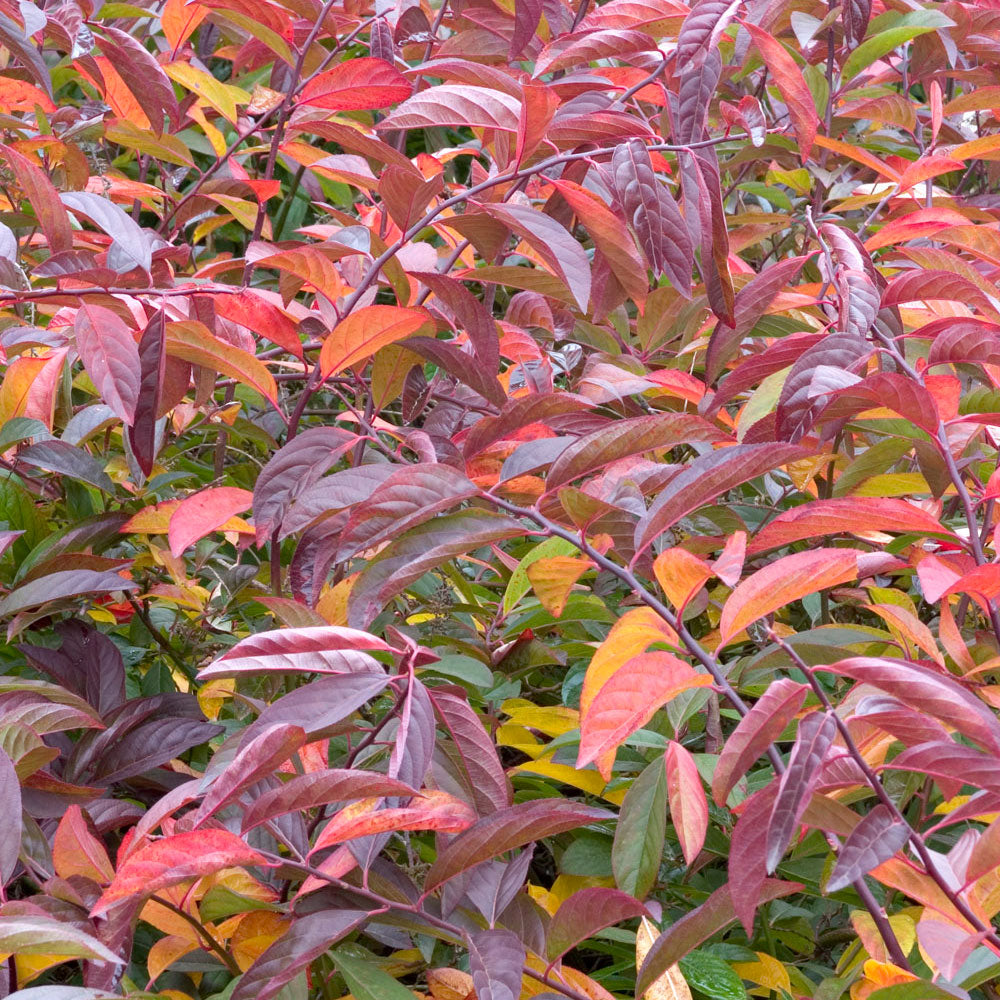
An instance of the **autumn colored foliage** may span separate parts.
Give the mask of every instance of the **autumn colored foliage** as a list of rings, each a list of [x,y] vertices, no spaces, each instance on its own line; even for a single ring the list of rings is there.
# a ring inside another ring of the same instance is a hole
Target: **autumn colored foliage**
[[[1000,0],[330,0],[0,0],[0,622],[0,995],[36,1000],[338,1000],[747,1000],[996,1000],[1000,986],[1000,144]]]

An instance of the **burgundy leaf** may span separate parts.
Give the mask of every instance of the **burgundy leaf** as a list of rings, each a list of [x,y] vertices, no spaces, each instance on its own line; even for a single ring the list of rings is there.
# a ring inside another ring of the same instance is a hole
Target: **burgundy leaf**
[[[878,804],[865,816],[848,837],[841,850],[835,867],[825,887],[826,893],[833,893],[849,885],[892,857],[905,846],[911,834],[909,826],[897,819],[886,805]]]
[[[38,606],[51,601],[88,594],[104,594],[109,592],[130,591],[138,588],[138,584],[109,571],[81,569],[57,571],[34,579],[15,588],[0,601],[0,617],[7,617],[25,609]]]
[[[175,129],[180,125],[181,118],[172,84],[157,61],[140,42],[125,32],[105,22],[101,27],[98,42],[102,52],[118,73],[148,118],[156,134],[164,131],[165,115],[169,115]]]
[[[487,929],[470,934],[468,939],[469,965],[477,1000],[517,1000],[521,995],[521,984],[525,959],[525,946],[513,931],[501,929]]]
[[[150,476],[157,451],[156,428],[163,388],[164,375],[166,370],[165,335],[166,314],[160,309],[149,321],[143,331],[138,344],[139,362],[139,384],[134,419],[128,430],[128,441],[137,464],[145,476]]]
[[[551,428],[561,426],[563,420],[572,420],[574,415],[586,413],[593,405],[582,397],[567,393],[556,393],[534,394],[509,400],[498,415],[484,417],[470,429],[464,443],[464,454],[467,459],[472,458],[496,442],[533,423],[547,424]]]
[[[556,961],[579,944],[605,928],[639,916],[649,916],[649,912],[641,902],[627,893],[607,888],[584,888],[571,896],[561,904],[549,927],[547,938],[547,957],[552,961]]]
[[[739,816],[732,832],[728,862],[729,885],[734,914],[745,930],[748,936],[752,936],[756,909],[762,900],[761,893],[767,881],[766,863],[768,823],[778,791],[778,780],[773,780],[741,803]]]
[[[735,16],[743,0],[698,0],[691,7],[681,26],[677,40],[676,55],[677,65],[681,67],[697,67],[703,62],[708,52],[715,48],[722,33]]]
[[[345,469],[320,479],[297,495],[287,508],[282,518],[278,537],[283,538],[313,526],[318,527],[321,520],[341,511],[342,520],[339,530],[347,522],[349,513],[346,509],[367,500],[382,483],[398,470],[396,466],[387,463]],[[255,507],[255,518],[259,523],[259,516]]]
[[[75,342],[83,364],[102,398],[128,427],[134,423],[140,390],[140,356],[133,334],[116,313],[102,307],[84,304],[78,311],[74,323]]]
[[[992,791],[1000,791],[1000,777],[995,766],[994,757],[972,747],[961,745],[947,738],[943,740],[933,740],[908,748],[885,764],[888,768],[914,772],[936,778],[939,784],[949,797],[957,795],[963,786],[969,784]]]

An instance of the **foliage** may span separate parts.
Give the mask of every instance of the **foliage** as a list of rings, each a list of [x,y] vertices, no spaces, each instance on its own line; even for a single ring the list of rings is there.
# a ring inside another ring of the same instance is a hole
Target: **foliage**
[[[994,0],[695,0],[453,0],[369,5],[352,0],[24,1],[0,9],[0,348],[0,611],[10,643],[0,651],[0,990],[39,1000],[107,997],[457,1000],[800,997],[899,1000],[995,995],[1000,969],[1000,612],[1000,328],[998,199],[1000,7]]]

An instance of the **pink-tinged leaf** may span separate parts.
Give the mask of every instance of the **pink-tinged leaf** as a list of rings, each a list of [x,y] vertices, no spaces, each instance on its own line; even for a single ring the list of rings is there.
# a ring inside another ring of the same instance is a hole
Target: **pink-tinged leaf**
[[[320,355],[321,372],[324,378],[338,374],[353,366],[368,361],[380,348],[407,338],[432,327],[433,320],[425,310],[384,305],[376,305],[362,308],[352,313],[337,325],[324,341]]]
[[[986,294],[969,277],[944,270],[932,270],[921,268],[902,272],[892,278],[882,297],[882,306],[890,306],[932,300],[956,301],[979,309],[996,321],[1000,314]]]
[[[34,913],[0,915],[0,948],[5,954],[23,956],[39,955],[83,958],[100,962],[108,962],[115,966],[122,965],[122,956],[114,953],[96,937],[84,931],[77,925],[52,918],[42,913]],[[59,987],[41,987],[46,993]]]
[[[820,411],[821,420],[839,420],[869,410],[890,409],[930,434],[936,434],[941,420],[933,397],[927,389],[904,376],[892,373],[880,373],[869,376],[862,381],[837,389],[830,393],[830,402]]]
[[[393,651],[391,646],[368,633],[340,626],[317,626],[311,627],[273,630],[257,633],[239,642],[199,673],[199,680],[222,677],[235,677],[271,673],[311,673],[324,674],[347,673],[376,669],[378,664],[369,653]]]
[[[0,601],[0,617],[7,617],[17,612],[53,601],[88,594],[100,594],[137,589],[138,584],[134,581],[126,579],[111,571],[83,569],[59,571],[35,578],[16,587]]]
[[[803,162],[809,157],[819,125],[819,119],[813,97],[796,62],[781,43],[760,26],[744,20],[742,24],[750,34],[754,44],[760,54],[788,109],[790,118],[798,140],[799,152]]]
[[[678,837],[686,863],[692,865],[703,847],[708,827],[708,803],[695,760],[689,751],[675,741],[668,741],[665,760],[670,817]]]
[[[45,91],[49,99],[53,95],[50,71],[38,47],[26,34],[22,26],[6,14],[0,13],[0,41],[21,63],[25,69]]]
[[[142,333],[138,344],[139,364],[139,384],[134,419],[128,430],[128,441],[140,470],[147,476],[151,473],[157,450],[156,431],[166,365],[165,340],[165,314],[161,309],[150,319]]]
[[[311,849],[311,853],[346,841],[388,832],[429,830],[447,833],[459,833],[469,828],[477,819],[476,814],[468,804],[442,791],[428,790],[411,799],[406,806],[379,808],[378,799],[368,798],[346,806],[336,813],[323,828]]]
[[[0,750],[0,817],[0,882],[6,885],[17,865],[22,841],[22,798],[20,781],[11,759],[4,750]]]
[[[970,784],[992,791],[1000,791],[1000,776],[997,772],[994,757],[972,747],[956,743],[949,738],[942,740],[934,740],[908,748],[885,764],[887,768],[910,771],[935,778],[947,797],[958,795],[963,785]]]
[[[581,943],[603,929],[639,916],[649,916],[649,912],[641,902],[627,893],[614,889],[593,887],[580,890],[562,902],[550,924],[546,939],[547,958],[554,962]]]
[[[1000,867],[1000,819],[994,819],[981,835],[973,847],[966,868],[965,876],[968,881],[974,881]]]
[[[921,952],[932,963],[931,968],[946,982],[954,982],[966,961],[982,942],[986,932],[971,933],[967,927],[958,926],[935,913],[928,907],[923,911],[915,929]],[[885,994],[888,987],[875,992]]]
[[[689,230],[675,202],[664,185],[660,183],[645,145],[639,140],[631,140],[615,148],[611,165],[613,189],[624,210],[626,218],[656,276],[667,275],[676,289],[684,295],[690,297],[694,250]]]
[[[62,203],[76,213],[83,216],[111,237],[112,244],[107,253],[108,266],[118,273],[126,273],[136,268],[148,273],[152,264],[152,251],[150,238],[122,208],[108,199],[87,191],[70,191],[59,194]]]
[[[747,536],[745,531],[736,531],[728,536],[723,549],[719,556],[712,565],[713,573],[728,586],[733,587],[740,580],[747,552]]]
[[[736,106],[724,101],[720,102],[720,111],[724,120],[729,124],[740,126],[749,135],[752,145],[756,147],[762,146],[766,140],[767,130],[767,124],[763,109],[758,99],[752,95],[744,95]]]
[[[740,804],[740,813],[731,835],[728,868],[730,895],[735,915],[747,933],[752,938],[756,910],[761,901],[761,892],[767,880],[766,863],[768,825],[778,790],[777,780],[773,780]]]
[[[102,23],[97,41],[100,48],[146,115],[152,127],[158,135],[164,132],[165,115],[169,115],[174,129],[180,127],[181,117],[172,84],[156,59],[138,40],[127,33],[107,23]]]
[[[524,944],[516,934],[506,929],[494,928],[475,932],[468,937],[469,966],[477,1000],[517,1000],[521,996],[523,970],[526,952]]]
[[[381,109],[405,100],[412,94],[412,85],[396,68],[380,59],[372,57],[350,58],[309,80],[302,89],[296,102],[300,106],[309,106],[338,111],[372,110]]]
[[[246,787],[271,775],[305,744],[305,734],[301,727],[286,723],[277,725],[263,731],[241,750],[239,754],[212,782],[193,820],[194,826],[198,826],[220,809],[234,801]]]
[[[603,684],[580,718],[581,736],[577,767],[581,768],[621,745],[626,739],[647,723],[662,706],[682,692],[693,688],[710,686],[712,682],[710,675],[697,673],[691,666],[666,651],[653,651],[632,657]]]
[[[1000,363],[1000,325],[973,317],[954,317],[944,321],[935,321],[918,329],[915,334],[921,338],[933,336],[928,356],[928,366],[961,363],[978,363],[995,364]]]
[[[231,1000],[270,1000],[333,945],[366,921],[370,915],[365,911],[338,908],[322,910],[297,917],[286,932],[260,954],[239,980],[231,995]]]
[[[894,697],[915,711],[924,712],[954,728],[990,751],[1000,752],[1000,724],[991,710],[951,676],[911,662],[870,657],[853,657],[822,668],[878,688]]]
[[[266,338],[300,359],[303,355],[302,345],[296,324],[283,310],[251,289],[243,289],[235,294],[220,294],[213,297],[216,315],[246,328],[255,334]]]
[[[636,996],[642,996],[650,985],[680,960],[735,919],[735,915],[728,885],[718,888],[699,906],[676,921],[656,938],[640,968],[636,988]],[[796,893],[802,889],[802,884],[772,879],[767,879],[761,889],[760,902],[766,902]]]
[[[348,603],[348,620],[354,627],[367,626],[391,598],[403,591],[427,572],[444,562],[475,550],[493,542],[523,534],[523,526],[509,518],[483,510],[469,509],[435,518],[410,530],[384,548],[362,571],[351,590]]]
[[[826,893],[833,893],[849,885],[892,857],[906,845],[911,833],[909,826],[896,818],[886,805],[878,804],[867,814],[849,835],[840,852],[834,869],[825,887]]]
[[[447,731],[456,750],[456,763],[462,770],[468,797],[481,817],[511,805],[512,796],[510,784],[498,755],[496,746],[485,727],[484,722],[471,706],[464,690],[457,687],[428,687],[428,694],[443,727]]]
[[[46,173],[20,152],[8,146],[1,146],[5,166],[12,172],[17,183],[24,193],[45,235],[50,252],[54,254],[73,250],[72,228],[68,214],[54,186]],[[6,17],[0,14],[0,30]],[[29,43],[28,47],[37,54],[37,50]],[[50,86],[49,79],[46,71],[46,85]]]
[[[581,311],[586,311],[591,291],[591,265],[583,248],[564,226],[550,216],[530,207],[514,204],[485,203],[480,207],[492,217],[500,221],[531,246],[547,265],[554,275],[561,279],[570,291]]]
[[[802,708],[808,690],[808,686],[781,677],[772,684],[745,715],[725,742],[712,778],[713,798],[717,805],[724,806],[733,788],[751,766],[781,734]]]
[[[266,792],[256,798],[246,810],[243,817],[242,832],[246,833],[260,825],[292,812],[302,812],[336,803],[378,797],[409,798],[417,794],[416,790],[402,782],[378,773],[360,770],[330,769],[295,776],[279,787]]]
[[[857,46],[864,38],[872,12],[872,0],[846,0],[842,8],[841,14],[846,40],[850,46]]]
[[[726,643],[755,621],[808,595],[855,579],[858,574],[858,551],[850,549],[821,548],[792,554],[776,560],[756,572],[739,584],[725,602],[719,626],[722,645]]]
[[[514,14],[514,28],[511,39],[508,56],[511,61],[516,60],[522,56],[525,48],[534,37],[540,24],[543,8],[542,0],[516,0]]]
[[[429,88],[409,98],[379,123],[379,129],[406,129],[438,126],[481,127],[517,133],[520,114],[520,101],[509,94],[497,90],[476,86],[443,84]]]
[[[807,457],[810,453],[807,449],[781,443],[741,445],[719,449],[695,459],[669,481],[636,526],[635,541],[637,552],[642,552],[659,536],[683,517],[714,501],[723,493],[785,464]]]
[[[130,427],[134,424],[140,393],[141,367],[139,351],[131,331],[117,314],[106,308],[85,304],[78,310],[74,323],[75,343],[86,370],[104,402]]]
[[[615,461],[648,451],[660,451],[690,441],[715,442],[724,440],[728,437],[715,426],[697,415],[685,413],[666,413],[620,420],[579,438],[563,450],[550,468],[546,478],[546,491],[552,491],[578,478],[596,472]]]
[[[442,848],[426,876],[425,891],[430,891],[453,877],[486,860],[534,841],[559,834],[585,825],[611,819],[612,815],[607,810],[591,807],[566,799],[540,799],[509,806],[481,819],[471,827],[450,841]]]
[[[560,36],[547,44],[536,60],[533,74],[535,78],[550,72],[573,67],[586,66],[596,61],[610,58],[621,58],[631,53],[656,50],[656,42],[648,33],[632,29],[607,28],[599,30],[584,30]]]
[[[949,740],[948,731],[937,721],[924,714],[908,708],[896,699],[880,694],[863,697],[855,709],[854,716],[891,734],[907,746],[915,746],[921,743],[938,741],[945,742]],[[882,605],[883,610],[891,607],[898,611],[903,610],[897,606]]]
[[[168,529],[168,539],[172,555],[177,558],[192,544],[224,525],[234,516],[248,509],[252,505],[253,494],[248,490],[231,487],[212,487],[185,498],[171,514]]]
[[[767,873],[773,872],[783,856],[795,833],[802,814],[820,777],[822,764],[837,732],[836,721],[833,715],[825,712],[812,712],[800,721],[796,740],[786,770],[782,776],[768,826],[766,864]]]
[[[582,397],[562,392],[533,394],[509,400],[498,415],[484,417],[471,428],[464,442],[464,454],[467,459],[473,458],[494,443],[513,435],[522,428],[535,423],[542,423],[553,429],[564,427],[564,422],[571,422],[592,408],[592,404]]]
[[[863,533],[872,531],[929,534],[937,534],[954,537],[953,533],[929,512],[904,500],[880,497],[815,500],[784,512],[770,522],[754,537],[747,549],[749,556],[798,541],[830,535]]]
[[[314,485],[345,451],[354,445],[357,440],[356,435],[338,428],[326,426],[308,428],[275,452],[258,475],[253,492],[254,519],[258,546],[264,544],[273,532],[279,528],[290,505]],[[365,495],[369,494],[371,486],[365,483]],[[322,510],[328,510],[330,505],[324,503]]]
[[[678,66],[687,70],[699,67],[704,61],[709,52],[715,48],[723,32],[734,18],[743,0],[697,0],[683,21],[677,41],[676,58]]]
[[[126,856],[119,866],[114,879],[92,909],[92,916],[100,916],[121,900],[146,897],[163,888],[219,871],[225,868],[265,864],[264,858],[233,833],[222,829],[208,829],[177,834],[144,844]]]

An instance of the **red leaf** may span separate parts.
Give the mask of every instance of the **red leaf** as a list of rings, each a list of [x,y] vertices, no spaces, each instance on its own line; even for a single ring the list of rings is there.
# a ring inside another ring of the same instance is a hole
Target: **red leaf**
[[[709,821],[708,804],[697,766],[692,755],[676,741],[668,741],[665,760],[670,816],[679,840],[685,860],[689,866],[693,864],[704,844]]]
[[[106,404],[130,427],[134,423],[140,392],[140,354],[131,331],[116,313],[102,307],[84,304],[78,311],[74,323],[74,331],[76,346],[88,374]]]
[[[251,491],[232,487],[214,487],[186,497],[171,514],[168,529],[168,538],[172,555],[177,558],[191,545],[222,526],[234,516],[248,509],[252,505],[253,496]]]
[[[903,848],[909,839],[911,832],[907,824],[898,820],[884,804],[877,804],[861,821],[848,837],[840,852],[837,863],[825,887],[825,892],[832,893],[849,885],[892,857]]]
[[[114,904],[129,898],[148,896],[163,888],[219,871],[226,868],[265,864],[264,858],[233,833],[219,828],[182,833],[144,844],[126,856],[120,865],[114,879],[92,909],[91,914],[96,917],[108,911]]]
[[[368,360],[381,348],[414,335],[432,322],[428,313],[421,309],[413,309],[391,306],[376,305],[362,308],[352,313],[337,325],[324,341],[320,354],[321,373],[324,379],[340,373],[353,366]]]
[[[246,288],[234,294],[221,294],[213,296],[215,311],[217,315],[247,328],[257,335],[264,337],[301,359],[303,355],[302,344],[295,324],[284,311],[257,292]]]
[[[477,86],[443,84],[429,88],[411,97],[379,123],[379,129],[405,129],[438,126],[458,126],[481,127],[517,133],[520,114],[520,103],[515,97],[500,91]]]
[[[133,424],[128,429],[128,441],[139,468],[147,476],[151,473],[157,450],[156,429],[166,364],[165,341],[165,315],[162,310],[157,312],[147,324],[140,338],[138,346],[139,360],[139,388]]]
[[[546,954],[550,961],[556,961],[579,944],[605,928],[639,916],[649,916],[649,912],[641,902],[627,893],[607,888],[583,888],[562,902],[550,924],[546,938]]]
[[[412,85],[397,69],[380,59],[372,57],[361,57],[349,59],[311,79],[301,91],[296,104],[338,111],[367,110],[381,109],[405,100],[412,94]]]
[[[766,861],[768,823],[778,791],[777,782],[772,780],[742,803],[740,813],[732,832],[728,862],[729,888],[735,916],[740,922],[749,937],[753,935],[753,927],[756,910],[761,901],[761,891],[767,882]]]
[[[53,254],[73,250],[73,236],[69,217],[56,189],[47,175],[28,158],[9,146],[0,146],[6,166],[10,169],[34,212],[47,240],[49,250]],[[46,85],[51,86],[46,72],[45,79]],[[36,52],[33,46],[29,44],[29,49]]]

